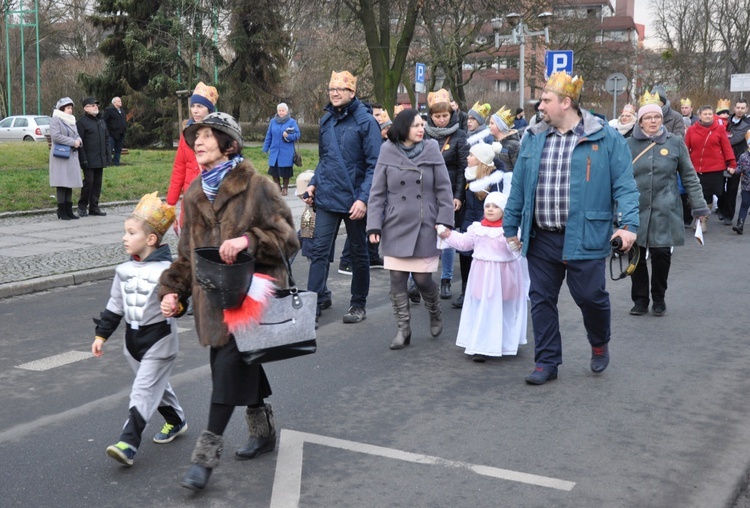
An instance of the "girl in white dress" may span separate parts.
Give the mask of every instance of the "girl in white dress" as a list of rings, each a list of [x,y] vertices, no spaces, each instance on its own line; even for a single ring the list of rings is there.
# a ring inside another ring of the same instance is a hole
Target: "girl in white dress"
[[[465,348],[465,353],[473,356],[473,361],[484,362],[486,356],[516,355],[520,344],[526,344],[527,322],[527,302],[529,279],[526,261],[517,250],[511,249],[504,236],[502,226],[503,210],[508,198],[500,192],[490,192],[484,200],[484,219],[480,222],[475,222],[463,233],[440,228],[439,236],[450,246],[461,251],[473,251],[473,261],[467,284],[457,337],[457,346]]]

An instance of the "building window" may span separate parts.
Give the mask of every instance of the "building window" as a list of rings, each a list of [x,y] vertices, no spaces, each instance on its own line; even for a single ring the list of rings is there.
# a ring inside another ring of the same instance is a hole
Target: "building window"
[[[518,91],[518,81],[508,81],[496,80],[495,83],[495,88],[494,86],[496,92],[514,92]]]

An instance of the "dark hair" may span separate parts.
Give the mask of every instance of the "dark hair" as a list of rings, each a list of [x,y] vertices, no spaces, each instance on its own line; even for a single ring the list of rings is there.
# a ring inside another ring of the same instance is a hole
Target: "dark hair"
[[[74,105],[71,101],[70,103],[67,103],[59,107],[58,110],[59,110],[63,112],[65,111],[63,110],[69,106],[74,107]]]
[[[376,102],[370,102],[369,104],[372,109],[379,108],[379,109],[383,109],[383,106],[380,104]]]
[[[442,102],[438,102],[429,107],[429,114],[431,115],[439,113],[452,113],[453,111],[452,107],[450,103]]]
[[[411,126],[415,117],[419,116],[419,112],[415,109],[405,109],[395,116],[393,123],[388,132],[388,139],[394,143],[402,143],[407,140]]]
[[[524,108],[518,107],[520,108],[517,108],[515,113],[517,117],[517,115],[524,112]]]
[[[699,108],[698,112],[699,116],[703,111],[708,110],[712,110],[710,111],[714,112],[714,110],[712,106],[708,105],[704,105]]]
[[[748,101],[746,99],[742,98],[740,98],[734,103],[737,104],[741,103],[744,104],[746,106],[748,105]]]

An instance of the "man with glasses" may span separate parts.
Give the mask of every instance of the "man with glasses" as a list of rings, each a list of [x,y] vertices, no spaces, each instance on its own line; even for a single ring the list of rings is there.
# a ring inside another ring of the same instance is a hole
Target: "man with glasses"
[[[326,292],[330,252],[341,221],[344,221],[351,249],[352,273],[350,306],[343,318],[344,323],[359,323],[366,318],[366,302],[369,291],[370,268],[366,234],[366,204],[368,200],[374,171],[381,147],[380,129],[369,108],[356,98],[356,79],[348,70],[340,73],[332,72],[328,90],[330,102],[325,108],[327,112],[320,121],[319,144],[319,163],[303,198],[307,204],[315,207],[316,218],[307,290],[318,293],[318,316],[330,297]]]
[[[108,143],[108,133],[105,122],[99,112],[99,102],[90,96],[82,101],[84,114],[77,122],[77,129],[82,141],[82,146],[79,150],[79,161],[84,175],[80,198],[78,202],[79,217],[92,216],[103,216],[107,215],[99,207],[99,200],[102,188],[103,170],[109,160],[107,147]]]

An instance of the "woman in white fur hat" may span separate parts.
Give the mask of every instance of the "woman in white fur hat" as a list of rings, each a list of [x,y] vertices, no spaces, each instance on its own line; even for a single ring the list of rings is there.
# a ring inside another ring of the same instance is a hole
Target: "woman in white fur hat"
[[[444,229],[438,235],[452,247],[464,251],[473,250],[473,260],[464,298],[456,345],[465,348],[465,353],[472,356],[474,361],[484,363],[486,356],[516,355],[520,344],[526,344],[527,320],[527,301],[529,278],[525,258],[520,257],[520,251],[511,249],[503,234],[502,222],[507,196],[495,191],[486,195],[483,202],[484,218],[470,225],[465,234]]]

